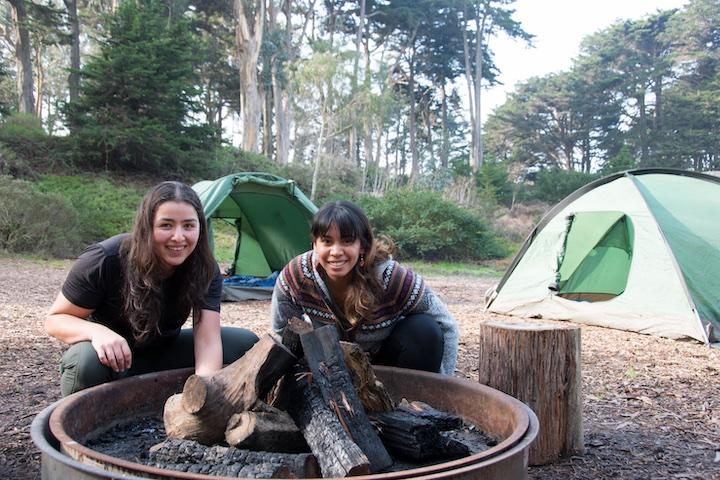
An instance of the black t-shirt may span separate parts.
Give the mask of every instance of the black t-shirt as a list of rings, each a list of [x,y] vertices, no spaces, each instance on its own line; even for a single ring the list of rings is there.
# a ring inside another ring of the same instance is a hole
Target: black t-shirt
[[[62,287],[62,294],[72,303],[80,307],[94,310],[89,320],[105,325],[128,340],[130,345],[135,345],[131,328],[123,312],[122,288],[124,275],[120,253],[121,243],[129,234],[120,234],[90,246],[83,251],[72,267]],[[186,320],[189,312],[185,314],[179,311],[176,299],[178,289],[176,284],[178,280],[173,275],[162,283],[162,317],[159,324],[161,334],[142,347],[154,345],[175,338]],[[201,308],[219,312],[222,292],[222,276],[219,268],[216,264],[216,271]]]

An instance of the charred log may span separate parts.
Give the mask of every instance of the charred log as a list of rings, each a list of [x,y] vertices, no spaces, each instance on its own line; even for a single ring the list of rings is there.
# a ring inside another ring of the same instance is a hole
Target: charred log
[[[310,381],[310,373],[296,366],[293,376],[288,374],[284,379],[279,397],[282,401],[282,408],[286,409],[291,416],[302,433],[311,450],[317,457],[320,469],[324,477],[342,477],[366,474],[370,473],[369,462],[367,457],[353,441],[340,423],[334,412],[328,407],[314,382]]]
[[[310,478],[319,476],[319,470],[317,462],[314,456],[310,454],[293,454],[269,452],[256,452],[221,446],[208,447],[191,440],[169,439],[150,448],[149,457],[150,465],[159,468],[201,474],[228,477],[267,478]]]
[[[370,363],[368,354],[362,350],[360,346],[354,343],[344,342],[340,342],[346,364],[350,373],[354,387],[366,411],[370,412],[389,411],[394,410],[395,404],[382,383],[377,379]]]
[[[241,412],[232,416],[228,422],[225,434],[225,440],[231,446],[249,450],[294,453],[308,452],[309,448],[298,428],[288,413],[261,403],[262,407],[252,411]]]
[[[391,466],[393,462],[369,420],[357,394],[345,363],[336,328],[331,324],[301,335],[301,341],[306,359],[312,374],[312,384],[317,386],[326,404],[333,410],[353,441],[357,444],[369,460],[371,472],[379,472]]]
[[[373,420],[380,429],[380,437],[387,448],[399,456],[416,461],[424,461],[430,459],[452,459],[464,457],[470,454],[470,448],[461,442],[452,438],[444,433],[442,420],[436,421],[420,416],[414,412],[402,410],[398,410],[391,412],[379,412],[372,415]]]

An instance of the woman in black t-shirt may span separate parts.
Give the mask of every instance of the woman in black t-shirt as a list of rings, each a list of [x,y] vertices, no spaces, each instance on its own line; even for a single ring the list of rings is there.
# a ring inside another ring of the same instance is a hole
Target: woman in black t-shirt
[[[118,378],[155,371],[193,366],[197,375],[211,374],[240,357],[258,340],[254,334],[244,329],[220,327],[220,303],[222,280],[219,268],[211,253],[202,206],[197,194],[188,186],[177,182],[163,182],[149,191],[139,207],[131,234],[118,235],[87,248],[74,264],[44,323],[48,333],[71,346],[61,359],[61,392],[65,395]],[[191,314],[193,329],[180,329]]]

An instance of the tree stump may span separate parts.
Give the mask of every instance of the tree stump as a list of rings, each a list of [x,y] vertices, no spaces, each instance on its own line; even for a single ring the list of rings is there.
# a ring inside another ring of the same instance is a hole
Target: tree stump
[[[484,322],[480,325],[479,382],[508,394],[527,404],[537,415],[540,427],[538,437],[529,449],[529,465],[542,465],[553,461],[562,456],[583,452],[580,349],[581,345],[580,327],[541,323],[518,323]]]

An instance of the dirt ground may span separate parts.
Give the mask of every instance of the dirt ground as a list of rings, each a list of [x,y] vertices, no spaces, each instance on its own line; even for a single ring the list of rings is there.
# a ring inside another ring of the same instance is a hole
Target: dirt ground
[[[585,454],[563,459],[551,465],[529,468],[530,479],[679,479],[720,479],[720,351],[694,342],[681,342],[582,325],[582,384]],[[59,398],[57,367],[64,345],[46,336],[42,326],[44,314],[58,291],[70,264],[66,262],[44,263],[0,257],[0,479],[34,479],[40,477],[39,452],[30,439],[30,423],[40,411]],[[481,295],[493,280],[468,277],[428,277],[427,282],[447,303],[460,324],[461,336],[458,375],[476,381],[478,354],[478,323],[489,318],[481,312]],[[223,304],[222,323],[245,326],[258,333],[266,332],[269,302],[249,302],[241,304]]]

